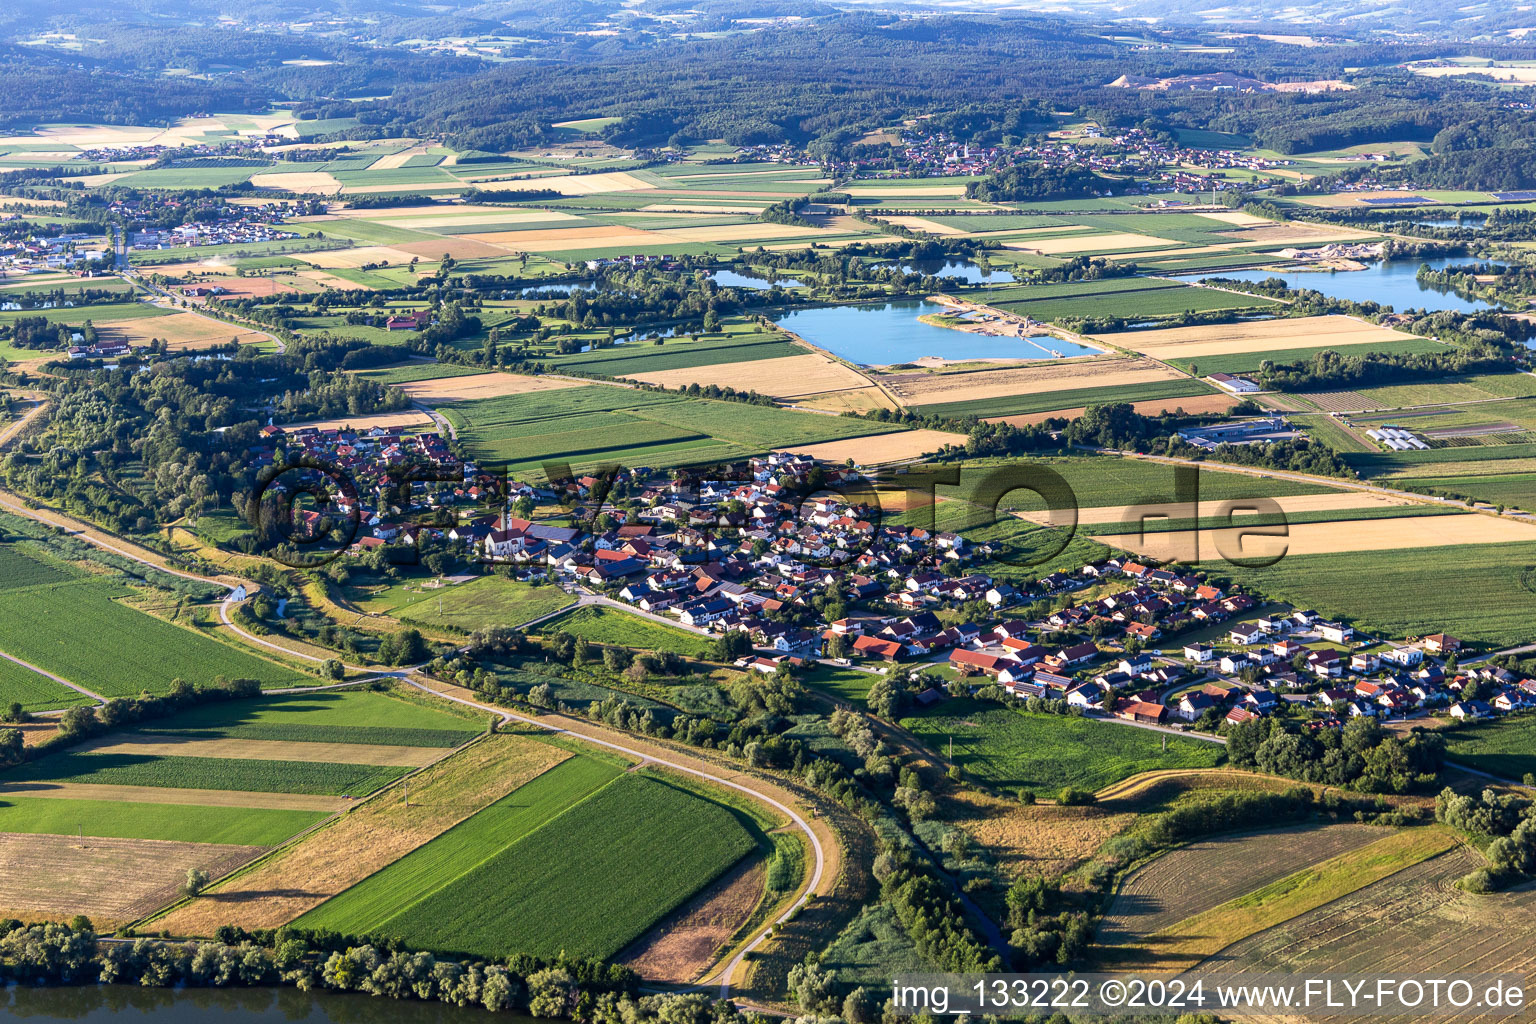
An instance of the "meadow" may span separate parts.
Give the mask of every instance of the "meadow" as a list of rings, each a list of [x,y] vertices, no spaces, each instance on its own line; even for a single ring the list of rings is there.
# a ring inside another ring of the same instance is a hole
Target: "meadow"
[[[1267,299],[1190,286],[1176,286],[1168,289],[1120,290],[1061,297],[989,302],[999,308],[1039,320],[1053,320],[1066,318],[1117,317],[1137,320],[1165,316],[1173,316],[1193,311],[1200,312],[1219,310],[1274,307],[1275,303]]]
[[[114,583],[85,581],[0,591],[0,649],[104,696],[134,696],[143,691],[165,692],[176,677],[192,683],[208,683],[216,676],[257,679],[267,686],[294,685],[308,676],[134,609],[121,602],[132,592]]]
[[[901,725],[939,753],[947,755],[953,740],[953,760],[965,776],[1001,789],[1028,788],[1048,796],[1065,786],[1096,790],[1141,772],[1163,769],[1209,767],[1220,763],[1224,756],[1221,745],[1198,740],[1173,737],[1125,725],[1064,716],[1036,715],[982,701],[964,698],[952,699],[901,720]]]
[[[593,643],[647,650],[669,650],[686,657],[709,658],[713,648],[712,638],[658,623],[653,620],[605,606],[583,606],[542,623],[536,631],[548,636],[561,631]]]
[[[1447,757],[1454,762],[1507,779],[1520,780],[1529,773],[1536,772],[1536,715],[1522,714],[1456,728],[1441,733],[1446,742]]]
[[[260,846],[275,846],[328,816],[326,812],[231,806],[190,806],[181,804],[68,799],[51,797],[35,798],[6,794],[0,795],[0,833],[81,834],[98,837]]]
[[[304,761],[273,761],[238,758],[164,757],[142,755],[81,753],[65,751],[17,766],[0,775],[5,781],[24,782],[42,781],[279,793],[288,793],[361,797],[407,773],[407,768]]]
[[[389,920],[379,930],[400,936],[409,946],[497,959],[515,951],[544,956],[612,957],[755,848],[756,840],[729,810],[661,780],[641,774],[624,774],[594,795]]]

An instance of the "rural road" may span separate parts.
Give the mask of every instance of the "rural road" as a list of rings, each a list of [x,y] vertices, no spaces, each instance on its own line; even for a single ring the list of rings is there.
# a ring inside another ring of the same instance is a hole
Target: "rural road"
[[[824,877],[825,857],[821,843],[807,821],[793,808],[752,788],[719,775],[611,741],[551,725],[536,718],[521,715],[506,709],[443,693],[405,676],[401,676],[402,681],[435,696],[497,715],[504,721],[517,721],[624,754],[644,762],[656,763],[737,791],[784,814],[806,836],[814,855],[814,865],[809,882],[800,896],[775,918],[761,926],[757,933],[716,973],[720,979],[719,996],[723,999],[729,998],[731,981],[737,969],[749,954],[764,942],[775,927],[788,921],[817,891]]]

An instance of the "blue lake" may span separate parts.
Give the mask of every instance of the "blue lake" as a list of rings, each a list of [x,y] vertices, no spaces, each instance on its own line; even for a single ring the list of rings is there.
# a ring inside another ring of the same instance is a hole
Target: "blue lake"
[[[879,303],[822,307],[793,311],[776,318],[776,324],[853,363],[872,366],[911,362],[927,356],[956,360],[987,359],[1045,359],[1098,354],[1099,350],[1044,335],[1022,338],[989,336],[921,323],[919,316],[948,312],[948,306],[916,299]]]
[[[996,268],[984,269],[971,261],[955,260],[935,260],[911,260],[901,264],[902,269],[908,273],[944,279],[956,279],[975,284],[998,284],[1013,283],[1018,279],[1008,271]]]
[[[753,290],[769,290],[776,284],[785,288],[800,287],[804,284],[797,280],[787,278],[769,279],[753,275],[742,274],[732,270],[718,270],[710,273],[708,277],[721,287],[737,287]]]
[[[1220,271],[1185,276],[1192,279],[1218,277],[1255,282],[1277,277],[1283,279],[1292,288],[1315,290],[1331,297],[1359,302],[1373,301],[1400,311],[1416,308],[1438,311],[1472,312],[1497,308],[1494,304],[1479,300],[1470,300],[1420,284],[1416,278],[1420,264],[1425,263],[1435,270],[1478,262],[1474,257],[1462,256],[1419,260],[1376,261],[1361,271],[1284,272],[1272,270]]]

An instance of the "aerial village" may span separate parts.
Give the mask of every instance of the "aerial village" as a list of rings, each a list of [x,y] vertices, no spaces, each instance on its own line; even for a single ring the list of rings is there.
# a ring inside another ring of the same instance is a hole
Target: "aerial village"
[[[492,564],[515,576],[590,594],[702,635],[747,634],[752,649],[737,665],[768,673],[817,661],[883,673],[899,667],[935,672],[924,703],[995,687],[1018,701],[1060,702],[1061,711],[1156,728],[1212,731],[1288,708],[1306,713],[1312,729],[1336,728],[1361,715],[1386,720],[1434,713],[1476,720],[1536,707],[1536,681],[1490,663],[1457,667],[1462,642],[1441,632],[1403,639],[1369,636],[1310,610],[1271,605],[1207,581],[1204,575],[1121,556],[1012,583],[975,569],[998,552],[953,533],[882,522],[879,508],[835,497],[839,484],[856,492],[868,484],[857,470],[782,451],[752,459],[726,480],[638,469],[538,486],[491,478],[455,458],[438,433],[268,427],[251,453],[258,467],[272,464],[279,447],[334,464],[357,481],[357,496],[303,515],[310,523],[355,516],[358,528],[346,554],[357,558],[398,545],[444,544],[468,561]],[[577,526],[553,525],[523,517],[535,504],[571,506]],[[621,492],[635,499],[632,514],[602,499]],[[844,614],[824,622],[815,610],[831,603]],[[802,501],[814,471],[817,494]]]

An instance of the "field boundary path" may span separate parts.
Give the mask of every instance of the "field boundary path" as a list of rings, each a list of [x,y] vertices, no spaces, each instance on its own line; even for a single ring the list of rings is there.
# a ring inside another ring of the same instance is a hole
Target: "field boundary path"
[[[585,723],[557,716],[565,727],[437,689],[403,674],[401,681],[435,696],[497,715],[505,722],[515,721],[618,752],[642,762],[657,764],[739,792],[784,814],[809,842],[814,856],[814,866],[808,882],[789,906],[771,920],[761,924],[752,938],[744,943],[724,966],[706,976],[703,985],[718,977],[720,998],[729,999],[731,980],[746,957],[766,940],[774,928],[788,921],[819,892],[822,882],[827,878],[826,857],[821,841],[807,819],[787,804],[753,787],[697,766],[699,762],[686,763],[674,756],[643,750],[594,735],[599,730]],[[744,773],[737,773],[736,778],[757,778]]]

